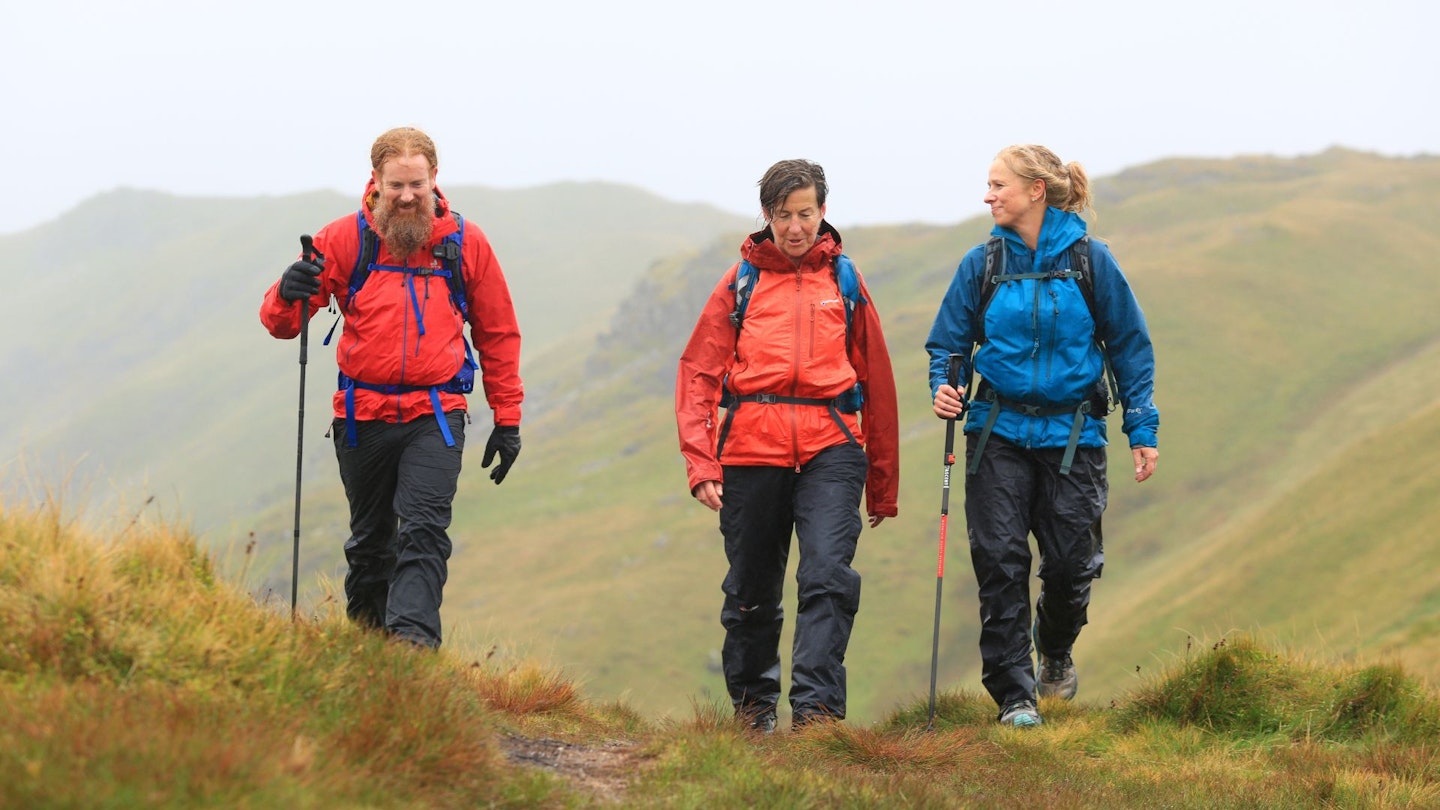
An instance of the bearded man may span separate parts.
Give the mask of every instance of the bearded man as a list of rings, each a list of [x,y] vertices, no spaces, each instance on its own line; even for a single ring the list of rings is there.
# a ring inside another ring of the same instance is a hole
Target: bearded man
[[[491,479],[501,484],[518,455],[523,386],[519,373],[520,333],[504,274],[483,231],[454,212],[435,183],[438,166],[436,146],[423,131],[406,127],[382,133],[371,149],[372,174],[358,213],[337,218],[313,236],[314,255],[302,255],[265,294],[259,317],[273,337],[290,340],[302,332],[302,314],[320,312],[335,297],[345,321],[336,352],[341,384],[334,397],[332,434],[350,511],[350,536],[345,545],[347,615],[353,620],[424,648],[442,644],[440,608],[452,547],[448,534],[468,420],[466,399],[478,367],[494,424],[481,465],[487,468],[500,457]],[[464,335],[468,323],[475,354]]]

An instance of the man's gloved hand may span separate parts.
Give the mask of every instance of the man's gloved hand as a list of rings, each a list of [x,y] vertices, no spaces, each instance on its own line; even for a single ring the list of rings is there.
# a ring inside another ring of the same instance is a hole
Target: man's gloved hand
[[[302,260],[296,261],[285,270],[281,278],[278,292],[283,301],[292,302],[308,298],[319,292],[321,284],[318,277],[322,271],[323,257],[314,262]]]
[[[487,442],[481,468],[489,468],[497,452],[500,457],[500,462],[490,476],[497,485],[501,484],[521,451],[521,440],[518,426],[502,426],[496,425]]]

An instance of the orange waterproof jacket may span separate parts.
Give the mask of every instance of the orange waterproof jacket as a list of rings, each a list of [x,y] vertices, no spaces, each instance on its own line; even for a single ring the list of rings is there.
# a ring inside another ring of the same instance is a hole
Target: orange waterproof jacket
[[[337,349],[338,369],[356,380],[375,385],[431,386],[444,384],[455,376],[464,360],[463,319],[452,301],[445,277],[391,272],[372,272],[343,312],[344,323]],[[461,254],[471,334],[487,400],[497,425],[520,425],[523,387],[519,372],[520,332],[506,281],[486,236],[476,224],[466,219]],[[355,213],[331,221],[314,236],[314,247],[324,258],[320,292],[309,300],[311,314],[325,310],[332,296],[343,304],[347,298],[350,276],[362,248]],[[390,394],[359,388],[355,392],[355,419],[406,422],[435,412],[427,390]],[[444,197],[437,187],[434,229],[430,243],[407,258],[394,256],[382,241],[375,262],[382,265],[441,268],[441,260],[433,257],[432,249],[459,228]],[[279,281],[266,292],[259,317],[272,336],[288,340],[300,333],[300,304],[279,298]],[[373,207],[379,195],[372,178],[366,189],[361,206],[368,222],[374,222]],[[464,394],[445,392],[439,394],[444,411],[467,409]],[[345,417],[345,391],[334,395],[334,415]],[[417,306],[425,328],[422,336],[416,316]],[[412,302],[410,285],[413,278],[415,296]]]
[[[830,224],[823,222],[816,243],[797,266],[776,247],[768,228],[747,238],[741,249],[742,257],[760,269],[739,333],[729,318],[736,305],[734,284],[740,264],[731,267],[711,293],[678,364],[676,392],[677,426],[691,491],[703,481],[723,481],[722,465],[802,467],[821,451],[849,441],[827,407],[821,405],[745,403],[735,406],[723,448],[723,459],[716,456],[722,416],[717,411],[723,382],[735,395],[768,394],[805,399],[832,399],[861,382],[864,400],[860,414],[839,414],[856,440],[864,446],[869,464],[866,490],[868,515],[889,517],[897,515],[898,477],[898,414],[893,373],[877,310],[862,277],[858,281],[863,301],[854,314],[847,352],[845,307],[832,266],[841,251],[840,236]]]

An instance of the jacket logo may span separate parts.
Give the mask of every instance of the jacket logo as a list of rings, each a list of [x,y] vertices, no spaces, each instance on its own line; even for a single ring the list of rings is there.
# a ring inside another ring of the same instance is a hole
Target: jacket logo
[[[839,303],[840,299],[825,299],[818,302],[818,306],[826,306]]]

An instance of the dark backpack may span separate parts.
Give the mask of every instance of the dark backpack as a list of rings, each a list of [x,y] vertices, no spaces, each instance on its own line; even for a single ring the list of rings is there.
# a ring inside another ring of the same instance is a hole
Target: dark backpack
[[[971,357],[965,388],[967,395],[992,402],[989,416],[980,433],[968,470],[972,474],[977,470],[982,454],[1001,407],[1036,416],[1048,416],[1074,413],[1074,419],[1070,439],[1059,470],[1063,476],[1069,473],[1085,413],[1093,414],[1102,419],[1112,412],[1119,400],[1118,389],[1103,340],[1097,335],[1092,337],[1100,351],[1104,369],[1102,377],[1089,397],[1076,406],[1045,408],[1003,400],[989,385],[982,382],[981,390],[971,390],[974,368],[974,351]],[[976,314],[977,334],[975,342],[975,353],[985,341],[984,326],[985,315],[1000,284],[1031,279],[1076,279],[1094,323],[1099,324],[1094,294],[1094,283],[1088,236],[1083,236],[1069,247],[1070,269],[1056,271],[1009,274],[1004,273],[1005,255],[1002,237],[992,236],[985,244],[984,272]]]
[[[977,333],[976,348],[985,341],[985,315],[1000,284],[1028,279],[1076,279],[1094,323],[1098,326],[1099,321],[1095,299],[1089,237],[1083,236],[1068,248],[1071,269],[1044,273],[1004,274],[1005,254],[1002,237],[992,236],[985,244],[984,272],[976,314]],[[1118,400],[1118,387],[1109,363],[1108,352],[1103,341],[1098,336],[1094,339],[1103,357],[1106,400],[1091,411],[1103,417],[1111,413]],[[967,378],[966,391],[970,391],[970,382]],[[970,370],[973,375],[973,354]]]
[[[464,321],[468,321],[468,303],[462,269],[462,250],[465,221],[459,213],[451,212],[458,229],[433,248],[432,255],[443,262],[439,269],[401,267],[376,264],[380,243],[379,235],[369,226],[362,209],[355,215],[361,249],[351,273],[345,299],[340,302],[340,312],[322,344],[328,346],[341,316],[349,310],[351,301],[374,271],[403,273],[409,277],[411,298],[420,335],[425,335],[424,323],[413,286],[414,276],[441,276],[446,280],[451,300]],[[465,359],[456,375],[448,382],[434,386],[417,386],[393,384],[372,384],[352,378],[340,371],[338,375],[338,386],[346,395],[347,446],[355,447],[358,441],[354,416],[354,390],[358,388],[392,395],[416,391],[428,391],[443,436],[448,447],[455,443],[442,409],[439,397],[440,392],[468,394],[473,391],[475,372],[478,368],[468,339],[463,338],[465,347]]]

